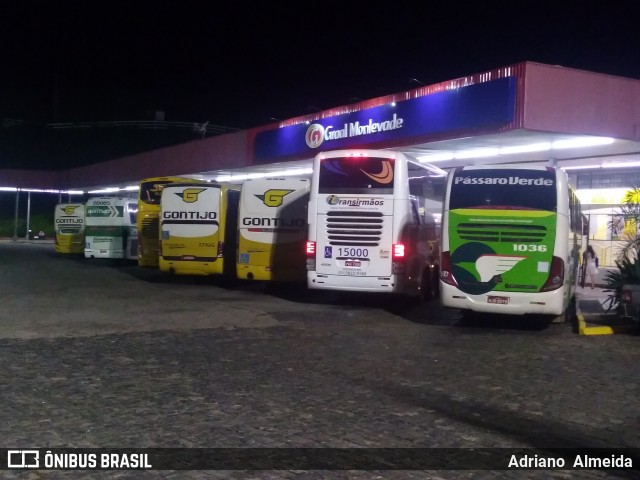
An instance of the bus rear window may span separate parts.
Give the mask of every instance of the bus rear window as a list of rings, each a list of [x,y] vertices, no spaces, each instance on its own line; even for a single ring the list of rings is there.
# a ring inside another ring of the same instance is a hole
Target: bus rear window
[[[394,160],[389,158],[364,157],[339,157],[323,159],[320,163],[318,193],[349,193],[362,194],[366,193],[393,194]]]
[[[556,198],[556,186],[555,175],[554,171],[539,170],[499,169],[497,170],[462,170],[455,173],[452,181],[449,205],[451,210],[465,208],[518,209],[530,209],[550,211],[555,212],[557,207]]]

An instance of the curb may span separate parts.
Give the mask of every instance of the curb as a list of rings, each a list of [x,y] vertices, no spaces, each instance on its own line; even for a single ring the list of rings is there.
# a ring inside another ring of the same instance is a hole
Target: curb
[[[584,316],[581,312],[577,312],[576,315],[578,322],[578,334],[583,335],[605,335],[625,333],[632,333],[639,328],[635,325],[631,324],[627,325],[612,325],[592,326],[588,326],[585,320]]]

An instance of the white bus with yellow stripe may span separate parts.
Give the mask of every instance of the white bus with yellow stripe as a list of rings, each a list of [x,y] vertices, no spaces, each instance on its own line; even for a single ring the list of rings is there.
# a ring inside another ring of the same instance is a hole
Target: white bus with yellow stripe
[[[239,233],[237,259],[237,277],[241,279],[284,282],[306,282],[306,263],[305,244],[308,230],[307,212],[310,189],[310,179],[294,177],[272,178],[250,179],[243,182],[240,200],[238,224]]]
[[[203,182],[201,183],[177,183],[165,185],[162,191],[160,205],[160,246],[159,267],[161,271],[182,275],[231,275],[235,277],[235,251],[237,240],[237,218],[240,187],[234,185]]]
[[[83,255],[85,244],[85,205],[82,203],[61,203],[56,205],[54,213],[55,243],[55,252],[61,254],[70,254]]]

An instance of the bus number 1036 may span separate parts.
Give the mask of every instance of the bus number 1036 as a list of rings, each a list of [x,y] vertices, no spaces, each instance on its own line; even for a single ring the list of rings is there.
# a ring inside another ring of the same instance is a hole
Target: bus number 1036
[[[336,250],[338,250],[338,256],[356,257],[361,258],[368,258],[369,254],[368,249],[364,248],[365,249],[359,248],[346,248],[340,247]]]
[[[547,250],[547,246],[545,245],[527,244],[513,244],[513,247],[514,251],[521,252],[546,252]]]

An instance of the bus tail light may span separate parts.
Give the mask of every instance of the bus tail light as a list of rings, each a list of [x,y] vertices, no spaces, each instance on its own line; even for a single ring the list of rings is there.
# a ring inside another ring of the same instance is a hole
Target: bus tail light
[[[316,261],[315,257],[316,249],[316,242],[312,241],[307,241],[306,243],[305,250],[307,259],[306,260],[306,267],[307,271],[316,271]]]
[[[564,262],[560,257],[553,256],[552,259],[550,271],[547,280],[540,290],[541,292],[545,292],[555,290],[563,286],[564,282]]]
[[[405,270],[405,263],[404,263],[406,252],[404,244],[401,243],[397,244],[392,244],[392,275],[403,275]]]
[[[223,257],[224,247],[224,241],[220,241],[218,242],[217,251],[217,255],[220,259],[221,258]]]
[[[456,280],[452,273],[450,256],[450,252],[446,251],[441,253],[440,270],[440,279],[445,283],[457,287],[458,285]]]
[[[397,244],[393,244],[392,249],[392,259],[395,260],[403,260],[405,257],[405,245],[401,243]]]
[[[316,249],[316,243],[312,241],[307,241],[306,244],[306,255],[308,258],[311,257],[315,257]]]

